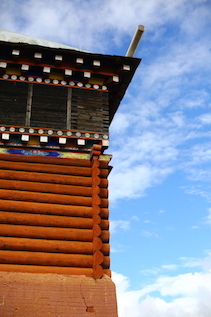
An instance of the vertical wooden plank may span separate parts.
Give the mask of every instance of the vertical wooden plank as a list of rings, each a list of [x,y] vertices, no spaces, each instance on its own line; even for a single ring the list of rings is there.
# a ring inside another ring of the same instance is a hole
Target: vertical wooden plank
[[[67,130],[70,130],[71,128],[71,111],[72,95],[72,88],[70,87],[68,88],[67,101]]]
[[[30,126],[31,112],[32,103],[33,89],[33,85],[34,84],[30,83],[28,85],[28,91],[27,102],[26,117],[26,124],[24,125],[29,126]]]

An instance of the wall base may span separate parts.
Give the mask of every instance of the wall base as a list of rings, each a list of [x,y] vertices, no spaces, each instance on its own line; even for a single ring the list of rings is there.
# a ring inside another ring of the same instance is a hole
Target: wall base
[[[116,296],[115,286],[111,279],[105,275],[100,279],[96,279],[82,275],[74,275],[70,276],[66,275],[54,274],[19,273],[13,272],[0,272],[0,316],[9,317],[93,317],[117,317]]]

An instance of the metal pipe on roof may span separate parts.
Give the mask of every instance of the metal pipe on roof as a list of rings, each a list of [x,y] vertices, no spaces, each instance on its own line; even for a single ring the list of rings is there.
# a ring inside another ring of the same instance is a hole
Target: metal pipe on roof
[[[145,30],[145,27],[143,25],[139,25],[137,29],[131,42],[127,52],[125,56],[128,57],[133,57],[134,54],[136,50],[142,36]]]

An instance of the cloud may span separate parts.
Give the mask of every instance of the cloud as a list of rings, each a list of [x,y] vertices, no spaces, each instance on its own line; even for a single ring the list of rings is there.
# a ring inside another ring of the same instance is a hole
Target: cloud
[[[165,213],[165,210],[159,210],[159,214]]]
[[[202,115],[198,118],[203,124],[211,124],[211,113],[205,113]]]
[[[142,236],[146,237],[147,238],[159,238],[159,235],[156,233],[151,231],[145,230],[142,231]]]
[[[179,0],[169,3],[162,0],[150,0],[146,2],[138,0],[121,0],[121,7],[117,0],[108,0],[105,2],[98,0],[86,1],[80,0],[76,1],[64,0],[57,1],[53,0],[49,0],[47,5],[41,0],[34,1],[30,0],[17,1],[13,0],[2,0],[0,6],[0,20],[4,28],[60,42],[83,49],[108,50],[112,41],[113,44],[121,46],[123,37],[128,39],[128,45],[133,34],[138,24],[143,24],[147,26],[149,33],[159,32],[159,28],[164,26],[169,21],[182,25],[186,12],[194,14],[195,11],[201,7],[197,0],[192,0],[192,5],[186,0]],[[188,29],[186,25],[192,25],[192,20],[189,20],[183,28]],[[195,28],[195,34],[197,34],[197,28]],[[203,14],[204,19],[208,18]]]
[[[117,229],[129,230],[130,228],[130,221],[120,220],[110,220],[110,232],[113,233],[117,232]]]
[[[199,229],[201,227],[197,226],[191,226],[191,229]]]
[[[131,290],[129,279],[121,274],[113,273],[113,279],[116,284],[117,289],[117,293],[119,313],[119,317],[149,317],[153,316],[160,317],[197,317],[201,316],[206,317],[210,317],[211,305],[210,299],[211,295],[211,274],[203,272],[196,272],[194,273],[190,273],[182,274],[170,277],[166,276],[162,276],[157,278],[154,283],[137,290]],[[155,294],[159,294],[159,297]]]
[[[178,265],[174,264],[170,264],[166,265],[162,265],[161,268],[167,270],[177,270],[178,269]]]
[[[201,265],[204,271],[207,272],[211,273],[211,250],[207,250],[207,256],[201,261]]]
[[[179,264],[182,266],[180,267],[186,268],[190,268],[201,267],[202,263],[202,260],[197,258],[184,257],[180,257],[179,260],[183,263]]]
[[[205,223],[209,225],[210,227],[211,225],[211,208],[208,209],[208,214],[205,220]]]
[[[203,258],[205,259],[195,258],[185,257],[181,257],[178,259],[178,263],[168,264],[164,264],[159,267],[154,267],[145,269],[140,271],[140,274],[147,276],[157,275],[158,276],[162,274],[164,275],[166,272],[167,271],[173,271],[178,270],[187,271],[188,269],[199,268],[203,267],[203,264],[205,260],[208,261],[207,258],[211,257],[211,253],[208,253],[208,257]]]
[[[149,220],[144,220],[143,223],[153,223]]]
[[[185,186],[181,187],[185,190],[185,192],[191,195],[198,195],[204,198],[209,202],[211,201],[211,193],[209,189],[210,189],[210,186],[204,188],[202,185],[193,186],[195,185],[191,185],[189,186]]]

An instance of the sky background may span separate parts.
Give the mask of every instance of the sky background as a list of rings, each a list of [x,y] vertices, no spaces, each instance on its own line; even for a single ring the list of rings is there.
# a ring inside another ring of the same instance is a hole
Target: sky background
[[[117,289],[119,312],[119,317],[211,317],[211,164],[211,97],[210,93],[211,79],[211,0],[205,0],[54,0],[0,0],[0,27],[9,30],[57,42],[95,53],[124,56],[138,24],[144,25],[146,29],[135,56],[143,59],[110,127],[110,146],[107,152],[113,155],[112,163],[114,167],[110,176],[111,265]]]

